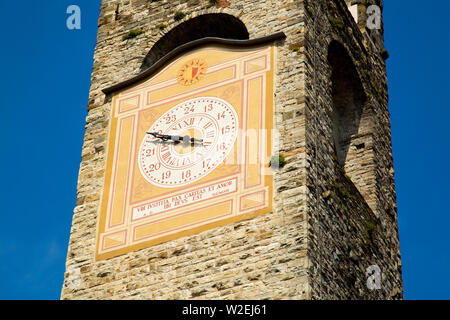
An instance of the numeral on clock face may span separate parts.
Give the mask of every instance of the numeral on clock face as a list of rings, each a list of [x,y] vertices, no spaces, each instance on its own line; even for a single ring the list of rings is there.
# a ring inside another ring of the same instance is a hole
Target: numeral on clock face
[[[161,163],[156,163],[158,164],[151,164],[149,167],[149,171],[152,172],[159,170],[161,167]]]
[[[220,113],[218,113],[218,115],[217,120],[220,121],[221,119],[225,119],[226,117],[226,113],[224,112]]]
[[[203,125],[203,129],[206,130],[210,128],[212,125],[213,127],[213,123],[209,122],[204,126]]]
[[[204,141],[203,144],[204,147],[210,147],[212,144],[212,142],[210,141]]]
[[[156,148],[152,148],[154,149],[146,149],[145,153],[146,157],[148,157],[155,156]]]
[[[165,171],[167,172],[162,173],[162,178],[161,180],[163,181],[168,180],[171,176],[171,172],[169,171]]]
[[[211,104],[209,104],[204,107],[205,113],[210,112],[213,110],[213,105]]]
[[[196,112],[195,111],[195,107],[193,106],[188,106],[184,108],[184,114],[186,115],[192,113]]]

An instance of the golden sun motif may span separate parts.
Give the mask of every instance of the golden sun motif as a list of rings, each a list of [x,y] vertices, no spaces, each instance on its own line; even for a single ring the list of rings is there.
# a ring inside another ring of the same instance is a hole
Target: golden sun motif
[[[201,59],[193,59],[185,64],[179,71],[177,75],[178,82],[182,85],[189,86],[196,83],[202,79],[207,71],[207,65],[205,61]]]

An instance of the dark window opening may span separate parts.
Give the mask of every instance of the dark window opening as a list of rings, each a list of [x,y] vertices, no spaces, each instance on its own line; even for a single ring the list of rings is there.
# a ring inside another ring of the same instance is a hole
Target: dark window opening
[[[332,125],[334,142],[338,160],[341,165],[345,165],[348,155],[349,149],[352,144],[352,140],[359,129],[364,105],[366,100],[366,96],[360,79],[352,60],[343,45],[334,40],[329,47],[328,60],[332,71],[331,75],[332,87],[333,113]],[[357,143],[360,149],[364,145]]]
[[[171,30],[160,39],[155,44],[145,58],[141,68],[141,72],[147,69],[172,50],[182,45],[201,38],[212,37],[239,40],[249,40],[249,34],[246,27],[242,21],[231,15],[222,13],[215,14],[207,14],[196,17],[182,23]]]

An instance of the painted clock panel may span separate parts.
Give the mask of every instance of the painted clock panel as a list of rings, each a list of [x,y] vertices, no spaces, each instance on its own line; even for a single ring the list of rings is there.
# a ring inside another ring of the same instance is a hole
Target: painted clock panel
[[[150,78],[115,94],[113,100],[104,190],[102,196],[97,238],[97,260],[105,259],[263,214],[272,212],[272,173],[268,166],[272,148],[274,47],[269,45],[250,48],[236,48],[220,46],[205,46],[190,51],[175,59]]]

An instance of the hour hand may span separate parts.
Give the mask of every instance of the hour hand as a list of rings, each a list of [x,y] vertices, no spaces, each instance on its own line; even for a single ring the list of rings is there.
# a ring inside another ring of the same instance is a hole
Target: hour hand
[[[147,134],[149,134],[155,137],[164,141],[172,140],[173,141],[176,143],[178,143],[182,142],[186,144],[189,143],[189,142],[193,144],[197,142],[199,143],[203,143],[203,140],[192,138],[188,136],[180,137],[182,136],[169,135],[165,135],[157,133],[147,132]]]
[[[192,138],[188,136],[184,136],[183,138],[183,142],[186,143],[191,142],[192,144],[197,143],[203,143],[203,139],[200,139]]]
[[[203,140],[194,138],[191,138],[191,137],[187,135],[183,137],[180,137],[180,141],[181,141],[186,145],[190,143],[191,144],[199,143],[203,143]]]

